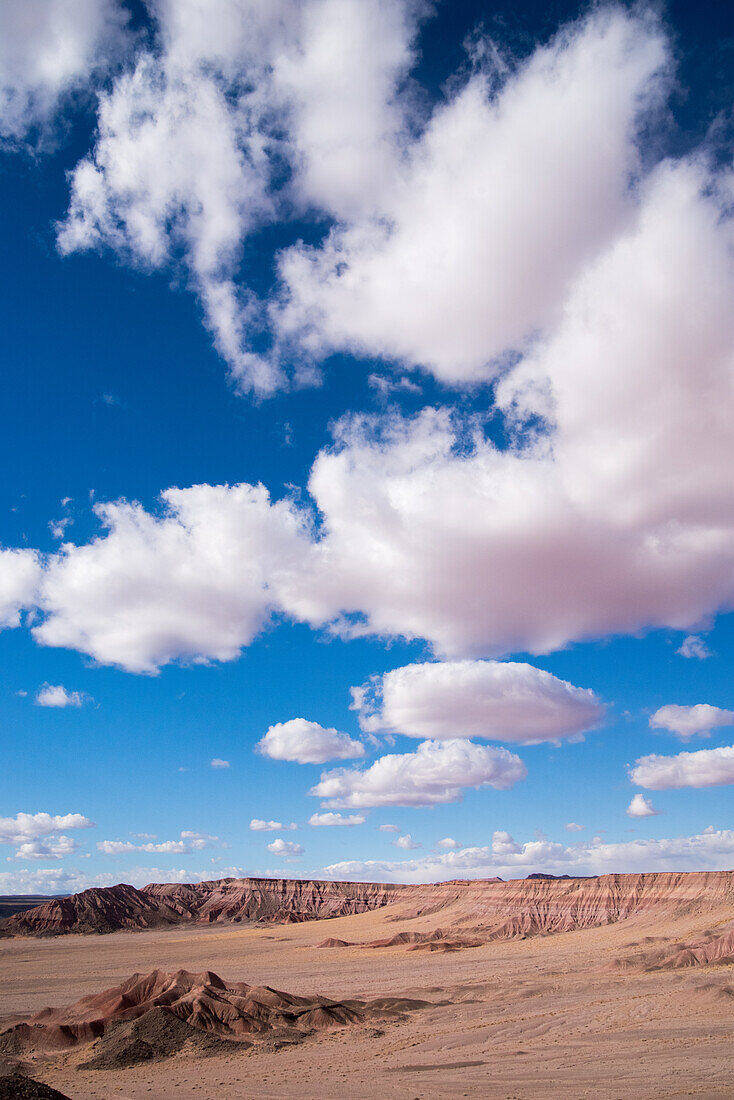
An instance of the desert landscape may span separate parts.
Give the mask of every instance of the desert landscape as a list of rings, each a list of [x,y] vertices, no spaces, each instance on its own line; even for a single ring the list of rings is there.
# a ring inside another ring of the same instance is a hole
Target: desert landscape
[[[508,1097],[731,1097],[731,1055],[734,1019],[734,873],[713,872],[462,882],[409,886],[282,880],[225,880],[188,886],[112,887],[52,901],[4,920],[0,956],[3,996],[0,1047],[6,1089],[23,1074],[74,1100],[155,1097]]]

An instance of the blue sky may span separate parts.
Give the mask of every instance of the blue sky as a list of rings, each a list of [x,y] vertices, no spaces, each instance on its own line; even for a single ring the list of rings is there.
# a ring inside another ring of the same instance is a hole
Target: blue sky
[[[731,484],[734,348],[731,198],[732,21],[725,4],[632,6],[422,4],[399,0],[233,0],[232,4],[42,0],[32,11],[12,0],[0,12],[0,157],[2,162],[4,403],[0,511],[1,712],[0,826],[1,892],[64,892],[89,885],[258,874],[399,880],[731,867],[734,852],[731,676],[734,536]]]

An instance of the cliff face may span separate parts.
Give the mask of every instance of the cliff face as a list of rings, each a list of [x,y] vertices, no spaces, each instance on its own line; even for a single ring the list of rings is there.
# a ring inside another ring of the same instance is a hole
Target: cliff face
[[[69,898],[51,901],[1,922],[6,934],[47,935],[151,928],[190,922],[298,922],[350,915],[388,906],[387,919],[399,921],[441,912],[441,923],[490,939],[564,931],[607,924],[649,912],[692,914],[730,905],[734,916],[734,873],[728,872],[607,875],[594,879],[530,879],[505,882],[489,880],[414,886],[308,880],[229,879],[193,884],[150,884],[141,890],[125,885],[87,891]]]
[[[50,901],[0,922],[5,932],[14,935],[57,935],[69,933],[104,933],[126,929],[145,929],[195,921],[201,923],[255,921],[295,922],[356,914],[383,906],[393,901],[410,887],[362,883],[296,880],[230,879],[192,884],[150,884],[141,890],[125,884],[107,888],[91,889],[64,899]]]

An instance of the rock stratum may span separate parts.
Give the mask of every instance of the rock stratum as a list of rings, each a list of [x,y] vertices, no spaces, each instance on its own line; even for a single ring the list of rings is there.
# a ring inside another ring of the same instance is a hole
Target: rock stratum
[[[386,921],[404,921],[437,914],[443,929],[432,937],[464,945],[610,925],[639,915],[695,915],[728,910],[734,920],[734,872],[663,873],[602,875],[596,878],[453,881],[428,885],[403,885],[306,880],[226,879],[195,884],[151,884],[140,890],[128,885],[88,890],[64,899],[55,899],[4,920],[0,926],[6,935],[45,936],[172,927],[180,924],[246,923],[291,923],[347,916],[383,908]],[[680,945],[680,951],[690,951],[688,965],[713,963],[730,957],[734,946],[729,928],[705,941]],[[401,934],[376,946],[399,945]],[[412,938],[413,945],[429,937]]]
[[[182,969],[174,973],[156,970],[146,975],[136,973],[123,983],[62,1008],[46,1008],[0,1033],[0,1052],[7,1058],[34,1052],[62,1052],[93,1042],[89,1059],[79,1067],[91,1069],[119,1069],[142,1062],[164,1058],[184,1048],[202,1054],[217,1053],[229,1042],[251,1044],[259,1042],[297,1043],[316,1033],[351,1026],[402,1020],[408,1012],[427,1007],[430,1002],[394,997],[337,1000],[319,995],[298,996],[269,987],[226,981],[213,972],[192,973]]]

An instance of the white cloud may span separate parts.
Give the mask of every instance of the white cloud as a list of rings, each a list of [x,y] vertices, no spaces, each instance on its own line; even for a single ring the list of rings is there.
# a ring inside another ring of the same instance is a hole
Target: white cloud
[[[301,718],[296,718],[271,726],[256,747],[258,752],[272,759],[296,762],[303,764],[319,764],[336,759],[351,759],[364,756],[365,752],[364,746],[359,742],[351,739],[348,735],[333,728],[325,728],[314,722]]]
[[[34,606],[38,598],[38,587],[41,577],[41,565],[38,554],[34,551],[22,549],[0,549],[0,628],[12,628],[20,625],[20,614],[22,610]]]
[[[437,847],[443,850],[455,850],[460,848],[461,846],[456,840],[450,837],[441,838],[437,843]]]
[[[344,860],[328,866],[321,872],[330,878],[418,883],[460,878],[519,878],[538,872],[575,875],[692,870],[729,870],[734,856],[734,831],[709,829],[699,834],[661,839],[640,839],[618,843],[605,843],[599,838],[569,846],[548,840],[537,840],[524,843],[496,843],[497,833],[491,846],[473,847],[396,862],[369,860]]]
[[[405,850],[410,850],[422,848],[421,844],[416,842],[409,833],[397,837],[393,842],[395,847]]]
[[[210,767],[217,769],[226,769],[230,768],[230,762],[226,760],[217,757],[211,759],[210,763]]]
[[[260,819],[251,819],[249,826],[250,830],[255,831],[288,831],[297,829],[296,823],[292,823],[285,825],[278,821],[272,820],[268,821]]]
[[[681,629],[734,602],[734,490],[726,472],[734,461],[734,440],[728,427],[734,414],[731,365],[734,360],[734,223],[727,213],[731,177],[715,177],[701,159],[663,164],[640,186],[638,212],[622,234],[582,274],[567,297],[561,323],[498,385],[497,402],[509,419],[511,446],[500,451],[484,436],[482,423],[453,417],[447,409],[426,409],[414,418],[352,416],[338,425],[336,446],[318,455],[309,486],[324,519],[324,571],[318,587],[342,631],[427,638],[440,655],[457,656],[553,651],[571,641],[662,626]],[[647,411],[666,392],[651,432]]]
[[[370,732],[386,731],[423,739],[480,738],[528,744],[564,738],[580,739],[583,733],[600,722],[604,713],[603,705],[591,690],[578,688],[528,664],[507,662],[467,660],[415,664],[389,671],[353,692],[362,728]]]
[[[241,389],[268,394],[284,382],[278,363],[252,352],[252,338],[261,328],[258,303],[246,288],[234,282],[248,235],[298,207],[350,212],[362,206],[392,166],[403,115],[395,97],[396,85],[410,65],[415,6],[394,0],[273,0],[269,3],[233,0],[211,12],[194,3],[157,0],[157,47],[140,51],[134,68],[121,74],[100,101],[96,147],[74,169],[69,214],[58,236],[63,252],[105,247],[148,268],[165,268],[182,260],[217,346]],[[282,187],[283,165],[292,172],[291,184]]]
[[[575,822],[569,822],[563,827],[568,831],[573,832],[577,832],[584,831],[584,826],[579,824]]]
[[[691,706],[683,706],[671,704],[661,707],[649,718],[650,728],[669,730],[682,740],[687,740],[695,736],[708,737],[712,729],[734,725],[734,711],[723,709],[707,704],[699,704]]]
[[[20,894],[65,895],[82,891],[92,887],[105,887],[115,884],[115,877],[108,873],[90,876],[75,869],[58,868],[38,869],[19,868],[9,872],[0,872],[0,894]]]
[[[386,823],[379,826],[379,831],[387,833],[398,833],[400,830],[398,826],[393,824]]]
[[[314,813],[309,819],[309,825],[320,827],[347,826],[355,826],[363,824],[366,819],[364,815],[360,814],[348,815],[332,812],[324,812],[322,813]]]
[[[0,843],[15,843],[17,839],[39,838],[72,829],[82,829],[94,827],[94,823],[81,814],[73,813],[62,815],[53,815],[43,812],[32,814],[20,812],[13,818],[8,817],[0,818]]]
[[[66,831],[90,828],[94,827],[94,823],[80,814],[51,815],[44,812],[33,814],[20,812],[13,818],[0,818],[0,844],[11,845],[16,849],[12,858],[19,860],[60,860],[76,851],[78,847],[77,841],[66,835]]]
[[[180,834],[180,839],[157,842],[149,841],[139,844],[134,844],[130,841],[106,840],[97,843],[96,847],[102,853],[115,856],[136,852],[172,854],[190,854],[218,844],[220,838],[207,834],[184,829]]]
[[[480,71],[437,107],[424,131],[396,164],[387,188],[378,189],[375,217],[355,217],[338,225],[320,248],[294,247],[281,255],[280,272],[286,287],[286,304],[277,317],[282,332],[319,357],[333,350],[348,350],[429,369],[444,382],[461,383],[492,375],[492,362],[510,349],[521,348],[538,329],[557,319],[570,283],[590,257],[626,223],[632,203],[628,181],[640,168],[635,142],[636,122],[659,103],[663,83],[657,77],[669,65],[665,42],[655,22],[609,6],[562,30],[549,45],[540,48],[514,72]]]
[[[690,787],[695,788],[734,784],[734,746],[729,746],[692,752],[682,752],[674,756],[650,755],[638,759],[630,770],[630,780],[637,785],[652,790]]]
[[[175,658],[197,662],[232,659],[264,626],[277,599],[271,591],[282,571],[286,574],[285,585],[298,583],[299,570],[308,558],[309,549],[300,519],[288,502],[272,503],[263,486],[196,486],[186,489],[169,489],[161,495],[161,514],[147,513],[140,505],[123,501],[96,506],[95,511],[109,532],[80,547],[68,543],[48,561],[40,603],[46,620],[33,628],[34,636],[41,644],[79,649],[101,663],[118,665],[132,672],[151,672]]]
[[[0,136],[12,142],[22,142],[33,129],[48,127],[62,97],[86,84],[95,68],[111,61],[122,45],[127,14],[117,0],[47,0],[4,0],[0,7]]]
[[[284,856],[298,856],[304,853],[304,848],[296,842],[286,841],[281,838],[277,838],[272,842],[267,845],[268,851],[275,855]]]
[[[69,691],[61,685],[53,685],[46,683],[38,691],[35,698],[35,704],[43,707],[60,708],[72,707],[81,708],[87,699],[86,694],[76,691]]]
[[[646,817],[656,815],[660,813],[654,808],[649,800],[643,794],[639,793],[634,795],[626,811],[627,815],[631,817]]]
[[[309,793],[325,800],[325,805],[332,807],[362,808],[396,805],[419,806],[461,801],[463,788],[491,786],[498,790],[507,789],[526,777],[527,771],[519,757],[502,748],[476,745],[464,740],[435,742],[427,741],[419,745],[415,752],[382,756],[365,770],[340,768],[322,773],[320,781]]]
[[[712,656],[712,653],[704,639],[697,635],[689,635],[684,638],[681,646],[675,651],[680,655],[686,658],[690,658],[702,660]]]

